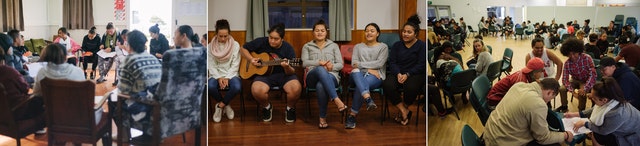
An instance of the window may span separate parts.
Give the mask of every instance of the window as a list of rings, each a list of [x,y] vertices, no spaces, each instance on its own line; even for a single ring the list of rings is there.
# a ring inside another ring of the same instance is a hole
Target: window
[[[328,0],[269,0],[268,6],[269,18],[269,24],[274,25],[280,23],[284,23],[286,28],[312,28],[314,23],[322,18],[326,24],[330,24],[329,21],[329,15]]]
[[[438,20],[443,19],[447,20],[446,24],[448,24],[448,20],[453,17],[450,16],[450,7],[448,6],[432,5],[428,7],[428,19],[431,20]]]
[[[490,6],[488,7],[487,8],[487,15],[488,17],[492,17],[494,16],[501,19],[504,19],[505,15],[505,7],[495,6]]]

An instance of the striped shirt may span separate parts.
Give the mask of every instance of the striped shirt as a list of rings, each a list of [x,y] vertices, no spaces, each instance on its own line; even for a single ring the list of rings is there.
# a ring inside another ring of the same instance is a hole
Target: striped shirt
[[[586,83],[584,86],[585,91],[590,91],[594,84],[597,76],[594,63],[591,57],[585,53],[581,53],[577,60],[574,63],[571,59],[567,59],[564,64],[563,68],[562,81],[563,85],[570,91],[575,90],[570,86],[569,75],[571,75],[572,79],[576,80],[585,81]]]

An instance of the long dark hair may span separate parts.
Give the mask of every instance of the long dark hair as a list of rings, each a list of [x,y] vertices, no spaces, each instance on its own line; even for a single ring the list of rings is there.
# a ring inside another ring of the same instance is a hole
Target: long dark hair
[[[625,103],[627,102],[624,97],[623,93],[624,93],[615,79],[610,77],[603,77],[601,82],[596,82],[592,90],[593,90],[595,95],[601,98],[605,98],[611,100],[616,100],[620,102],[621,103]]]
[[[192,27],[188,25],[181,25],[178,29],[178,30],[180,34],[185,34],[192,43],[192,45],[197,44],[199,44],[199,35],[196,33],[194,33]]]

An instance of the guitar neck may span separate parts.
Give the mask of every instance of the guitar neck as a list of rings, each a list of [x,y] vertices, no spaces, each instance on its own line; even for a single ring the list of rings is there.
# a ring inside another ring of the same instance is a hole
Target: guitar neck
[[[271,66],[280,65],[280,63],[286,61],[284,60],[273,60],[269,61],[262,61],[262,66]]]

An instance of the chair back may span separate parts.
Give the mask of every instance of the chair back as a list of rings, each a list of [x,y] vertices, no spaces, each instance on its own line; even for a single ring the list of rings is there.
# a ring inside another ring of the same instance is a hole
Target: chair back
[[[163,56],[161,81],[159,83],[155,97],[159,103],[161,108],[160,113],[160,134],[162,138],[183,133],[191,129],[197,128],[201,126],[201,114],[202,102],[201,97],[204,91],[206,82],[206,49],[199,47],[194,48],[176,49],[165,52]]]
[[[491,87],[491,83],[490,83],[488,78],[484,75],[480,75],[473,81],[472,86],[472,92],[470,96],[470,101],[476,112],[483,125],[485,125],[489,117],[490,113],[488,109],[488,107],[486,97]]]
[[[342,74],[346,76],[346,75],[350,74],[350,73],[353,68],[351,65],[352,56],[354,45],[341,45],[340,48],[341,55],[343,59],[343,63],[344,62],[342,70],[341,69]]]
[[[20,145],[20,138],[26,137],[26,136],[31,134],[45,127],[45,123],[44,114],[41,114],[32,118],[18,121],[15,119],[13,114],[15,109],[10,108],[17,105],[11,105],[9,102],[9,96],[7,91],[3,83],[0,83],[0,118],[0,135],[11,137],[15,139],[18,145]]]
[[[468,124],[465,124],[463,128],[462,127],[462,132],[461,136],[462,144],[464,146],[481,146],[481,142],[478,136]]]
[[[502,62],[504,61],[500,60],[498,61],[496,61],[490,64],[487,70],[486,75],[487,76],[489,81],[492,82],[501,75],[501,69],[503,64]]]
[[[393,32],[391,33],[380,33],[379,38],[378,38],[380,42],[385,43],[389,48],[396,42],[400,41],[400,36],[397,32]]]
[[[492,46],[488,45],[485,46],[487,47],[490,54],[492,54]]]
[[[59,133],[64,133],[64,135],[76,135],[80,136],[87,135],[91,135],[95,129],[96,122],[94,106],[95,102],[95,85],[91,80],[82,81],[60,80],[56,79],[44,78],[41,82],[43,96],[46,109],[48,130],[50,134]]]
[[[3,117],[0,121],[0,134],[12,137],[17,137],[18,127],[16,127],[17,123],[14,119],[10,104],[9,103],[9,99],[7,91],[4,86],[3,83],[0,83],[0,117]],[[19,137],[23,137],[27,135],[23,135]]]
[[[459,93],[463,93],[467,91],[471,86],[473,79],[475,79],[476,75],[476,70],[474,69],[469,69],[460,72],[454,73],[451,78],[451,84],[449,89],[451,89],[447,91],[450,92],[453,94]]]
[[[518,35],[523,35],[524,33],[524,28],[515,28],[515,34]]]
[[[563,34],[560,39],[562,41],[566,40],[567,39],[572,35],[570,34],[566,33],[568,34]]]
[[[475,32],[472,27],[473,26],[468,25],[467,27],[468,27],[469,32]]]
[[[502,69],[502,71],[506,71],[507,69],[511,67],[511,63],[513,55],[513,50],[509,48],[505,48],[505,50],[503,54],[503,63],[501,71]]]

